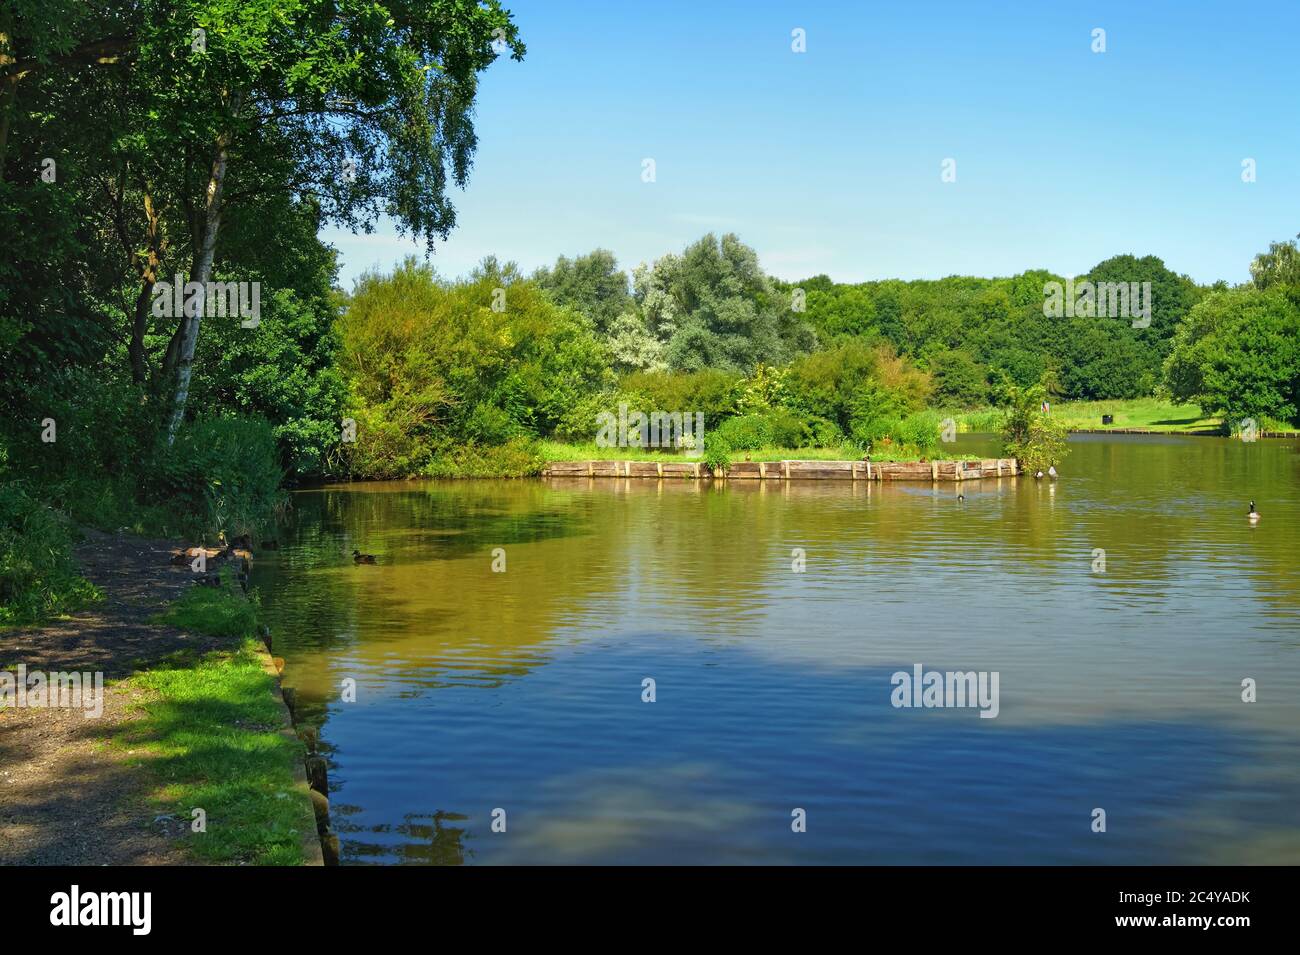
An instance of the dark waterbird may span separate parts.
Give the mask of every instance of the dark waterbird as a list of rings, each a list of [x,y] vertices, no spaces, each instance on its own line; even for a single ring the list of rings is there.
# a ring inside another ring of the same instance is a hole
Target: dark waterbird
[[[354,550],[352,555],[355,564],[375,564],[377,560],[376,556],[372,554],[364,554],[355,549]]]

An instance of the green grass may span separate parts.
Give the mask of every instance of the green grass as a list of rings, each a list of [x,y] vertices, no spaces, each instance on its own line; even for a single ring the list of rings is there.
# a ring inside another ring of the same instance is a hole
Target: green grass
[[[1135,428],[1168,433],[1211,431],[1221,428],[1222,422],[1217,418],[1206,417],[1197,405],[1180,405],[1154,398],[1139,398],[1081,402],[1064,402],[1051,404],[1051,416],[1061,422],[1069,429],[1128,429]],[[962,431],[991,431],[997,428],[998,412],[992,409],[980,409],[955,415]],[[1101,421],[1103,413],[1115,416],[1112,425],[1103,425]]]
[[[155,810],[188,823],[196,807],[206,811],[207,832],[186,835],[184,845],[199,861],[225,864],[298,865],[303,863],[302,837],[315,828],[311,813],[294,784],[294,762],[302,758],[301,744],[281,734],[282,710],[272,691],[272,680],[261,665],[258,643],[251,637],[256,625],[256,611],[242,596],[227,589],[195,587],[178,600],[161,618],[180,626],[215,636],[238,638],[233,647],[200,655],[193,652],[178,654],[122,682],[143,691],[142,718],[117,742],[149,757],[140,762],[158,780],[153,800]]]
[[[255,632],[257,624],[257,611],[255,602],[234,593],[227,576],[222,575],[225,583],[221,588],[201,586],[194,586],[156,618],[157,622],[169,624],[178,628],[219,637],[251,637]]]

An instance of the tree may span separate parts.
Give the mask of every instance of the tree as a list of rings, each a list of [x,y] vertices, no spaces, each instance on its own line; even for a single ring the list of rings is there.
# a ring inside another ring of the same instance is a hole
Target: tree
[[[1264,291],[1252,288],[1215,292],[1193,309],[1175,337],[1175,346],[1165,364],[1166,385],[1177,400],[1196,400],[1207,414],[1221,414],[1230,422],[1266,416],[1294,422],[1300,409],[1300,309],[1283,286],[1272,286]]]
[[[1268,251],[1260,254],[1252,261],[1250,268],[1252,280],[1256,288],[1263,290],[1276,286],[1283,286],[1294,290],[1300,295],[1300,247],[1295,239],[1291,241],[1271,243]]]
[[[935,353],[929,357],[929,369],[935,381],[934,399],[940,404],[966,408],[982,405],[987,400],[987,372],[966,351],[951,349]]]
[[[80,117],[106,134],[93,144],[102,200],[90,206],[105,233],[121,238],[121,253],[136,273],[131,360],[136,379],[142,378],[149,319],[146,310],[155,282],[183,260],[190,279],[203,291],[214,274],[224,224],[242,207],[276,192],[314,202],[323,220],[368,230],[381,213],[430,244],[453,228],[456,216],[446,188],[466,183],[476,145],[471,113],[479,73],[502,53],[523,57],[515,25],[498,0],[270,0],[252,5],[241,0],[113,0],[93,16],[73,14],[70,38],[60,24],[42,41],[40,5],[20,0],[18,30],[0,20],[0,102],[6,138],[18,83],[39,82],[65,118]],[[168,434],[173,437],[185,412],[206,299],[200,290],[183,316],[177,316],[156,377],[171,390]],[[54,10],[77,6],[58,0]],[[76,113],[65,109],[82,97]]]
[[[1003,453],[1015,458],[1023,471],[1037,472],[1062,462],[1068,453],[1067,431],[1063,423],[1041,410],[1047,395],[1047,389],[1041,384],[1023,388],[1006,377],[994,389],[995,403],[1005,411],[1001,430]]]
[[[782,361],[811,347],[815,339],[810,329],[793,310],[789,295],[781,295],[760,268],[755,251],[730,234],[718,238],[710,234],[688,247],[681,255],[666,255],[650,266],[643,265],[634,270],[634,296],[650,332],[665,345],[668,366],[682,371],[713,367],[740,372],[760,361]]]
[[[598,332],[606,334],[611,332],[616,321],[630,311],[633,305],[626,274],[618,270],[615,255],[607,250],[598,249],[590,253],[571,260],[563,256],[558,259],[553,269],[539,268],[534,275],[534,281],[559,304],[573,307],[590,318]]]

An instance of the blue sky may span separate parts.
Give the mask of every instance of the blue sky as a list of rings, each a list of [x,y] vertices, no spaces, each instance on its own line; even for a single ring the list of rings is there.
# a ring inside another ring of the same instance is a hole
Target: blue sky
[[[483,78],[476,114],[480,144],[470,184],[454,193],[460,224],[431,260],[444,276],[461,275],[489,253],[526,270],[599,247],[611,249],[625,269],[680,249],[706,232],[737,232],[771,274],[792,280],[823,272],[838,280],[1013,274],[1035,266],[1076,275],[1115,253],[1153,254],[1199,281],[1245,281],[1253,254],[1300,231],[1300,0],[1137,2],[788,2],[508,0],[529,50],[524,62],[498,61]],[[383,221],[372,236],[327,229],[322,237],[340,249],[344,287],[367,268],[388,269],[406,254],[423,251]],[[807,53],[791,52],[793,29],[806,30]],[[1257,161],[1257,182],[1241,182],[1244,158]],[[941,162],[956,159],[956,182],[941,182]],[[1094,27],[1106,30],[1106,53],[1092,53]],[[656,182],[641,181],[644,158],[655,159]]]

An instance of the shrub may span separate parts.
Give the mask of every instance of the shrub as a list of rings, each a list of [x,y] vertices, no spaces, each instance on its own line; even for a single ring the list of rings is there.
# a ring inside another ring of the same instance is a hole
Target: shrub
[[[730,450],[724,441],[720,441],[715,438],[711,438],[705,441],[705,447],[702,458],[702,463],[706,465],[712,473],[717,474],[725,473],[730,467]]]
[[[920,411],[909,415],[894,423],[888,431],[889,436],[904,449],[925,456],[930,456],[938,449],[940,420],[938,413],[930,411]]]
[[[271,520],[285,497],[279,488],[284,475],[279,465],[276,439],[271,424],[259,418],[231,417],[203,419],[184,425],[178,433],[173,445],[160,450],[147,492],[157,501],[166,501],[180,513],[189,515],[189,530],[196,532],[225,532],[230,537],[253,532]]]
[[[772,442],[775,447],[791,449],[808,446],[812,439],[813,433],[812,429],[804,418],[786,409],[776,409],[766,416],[770,423],[773,436]]]
[[[435,451],[422,472],[424,476],[438,478],[508,478],[538,475],[545,463],[540,449],[534,441],[523,438],[516,438],[502,445],[490,446],[471,444],[448,445]]]
[[[1002,433],[1003,453],[1017,459],[1022,469],[1029,471],[1043,470],[1062,461],[1068,452],[1066,427],[1064,423],[1040,411],[1046,392],[1042,385],[1023,388],[1004,378],[996,392],[1006,410]]]
[[[20,484],[0,484],[0,624],[29,623],[45,617],[72,611],[97,598],[98,590],[79,575],[71,551],[73,535],[67,520],[31,497]]]
[[[726,448],[737,451],[755,450],[773,445],[775,440],[772,423],[766,416],[756,415],[747,415],[728,419],[711,431],[706,439],[706,450],[711,442],[721,441]]]

